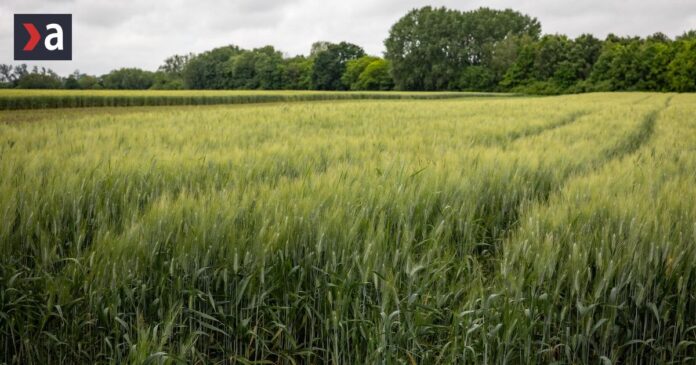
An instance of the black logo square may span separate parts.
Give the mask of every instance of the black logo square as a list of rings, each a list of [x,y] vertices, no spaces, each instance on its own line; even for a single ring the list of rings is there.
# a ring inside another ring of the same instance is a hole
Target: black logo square
[[[14,14],[14,60],[72,60],[72,14]]]

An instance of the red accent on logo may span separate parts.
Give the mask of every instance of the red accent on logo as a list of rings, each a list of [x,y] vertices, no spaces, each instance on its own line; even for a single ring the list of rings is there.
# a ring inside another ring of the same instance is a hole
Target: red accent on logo
[[[30,23],[23,23],[24,28],[26,29],[30,36],[29,40],[26,44],[23,49],[25,51],[31,51],[35,48],[39,41],[40,41],[41,37],[38,31],[34,25]]]

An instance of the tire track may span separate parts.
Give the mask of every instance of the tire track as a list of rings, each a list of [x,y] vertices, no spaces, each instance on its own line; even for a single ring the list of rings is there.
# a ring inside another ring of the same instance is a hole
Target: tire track
[[[513,142],[519,139],[526,138],[534,136],[550,131],[560,128],[573,123],[577,121],[581,118],[592,113],[588,110],[579,110],[581,111],[576,111],[564,116],[558,120],[550,124],[517,132],[512,132],[507,135],[508,143]]]
[[[669,107],[673,96],[669,96],[662,107],[654,110],[646,114],[640,124],[637,130],[630,134],[626,139],[622,140],[616,145],[608,149],[604,150],[602,154],[604,158],[601,161],[595,168],[599,168],[616,159],[620,159],[637,151],[649,140],[654,133],[655,126],[660,113]]]
[[[553,194],[559,193],[568,182],[575,177],[583,175],[601,168],[615,160],[624,158],[636,152],[649,141],[653,134],[660,113],[668,108],[672,97],[670,96],[660,108],[651,111],[644,115],[638,127],[615,145],[602,151],[594,161],[589,161],[580,168],[570,172],[555,184],[549,184],[541,189],[533,196],[519,201],[515,209],[509,212],[504,222],[497,227],[490,227],[493,231],[497,231],[500,235],[492,235],[488,237],[487,247],[492,251],[488,257],[480,257],[482,266],[485,273],[495,274],[498,260],[502,245],[514,235],[518,228],[523,211],[523,207],[529,204],[547,204]]]

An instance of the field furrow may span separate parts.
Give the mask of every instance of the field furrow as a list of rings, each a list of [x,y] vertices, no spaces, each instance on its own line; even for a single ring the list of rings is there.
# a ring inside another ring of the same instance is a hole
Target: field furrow
[[[647,356],[669,363],[687,362],[694,357],[694,349],[686,341],[676,348],[671,345],[692,337],[696,302],[693,296],[696,273],[692,264],[696,258],[696,212],[693,208],[696,164],[693,158],[696,125],[690,111],[689,96],[676,96],[672,105],[658,113],[650,113],[642,123],[655,134],[648,142],[642,133],[638,139],[645,145],[627,144],[632,154],[614,160],[594,172],[574,178],[546,203],[533,204],[524,210],[521,228],[505,244],[505,257],[501,264],[501,280],[510,299],[507,310],[514,316],[534,318],[529,327],[518,327],[518,331],[537,339],[547,350],[527,348],[528,353],[538,361],[589,362],[602,356],[613,362],[624,363],[642,362]]]

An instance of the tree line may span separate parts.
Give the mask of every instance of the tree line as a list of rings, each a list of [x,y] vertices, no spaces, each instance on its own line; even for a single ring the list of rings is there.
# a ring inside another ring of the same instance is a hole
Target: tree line
[[[409,12],[393,25],[386,40],[384,57],[368,55],[360,46],[350,43],[315,42],[308,55],[288,57],[271,45],[249,50],[232,45],[217,48],[198,54],[177,55],[167,58],[155,72],[134,68],[121,68],[100,76],[83,74],[78,71],[64,78],[45,68],[29,68],[25,65],[0,65],[0,86],[22,88],[111,89],[218,89],[319,90],[508,91],[541,94],[552,94],[597,91],[696,91],[696,30],[689,31],[674,39],[660,33],[645,37],[622,37],[611,34],[602,41],[588,33],[573,39],[559,34],[542,35],[541,25],[537,19],[513,10],[497,10],[486,8],[464,11],[426,6]]]

